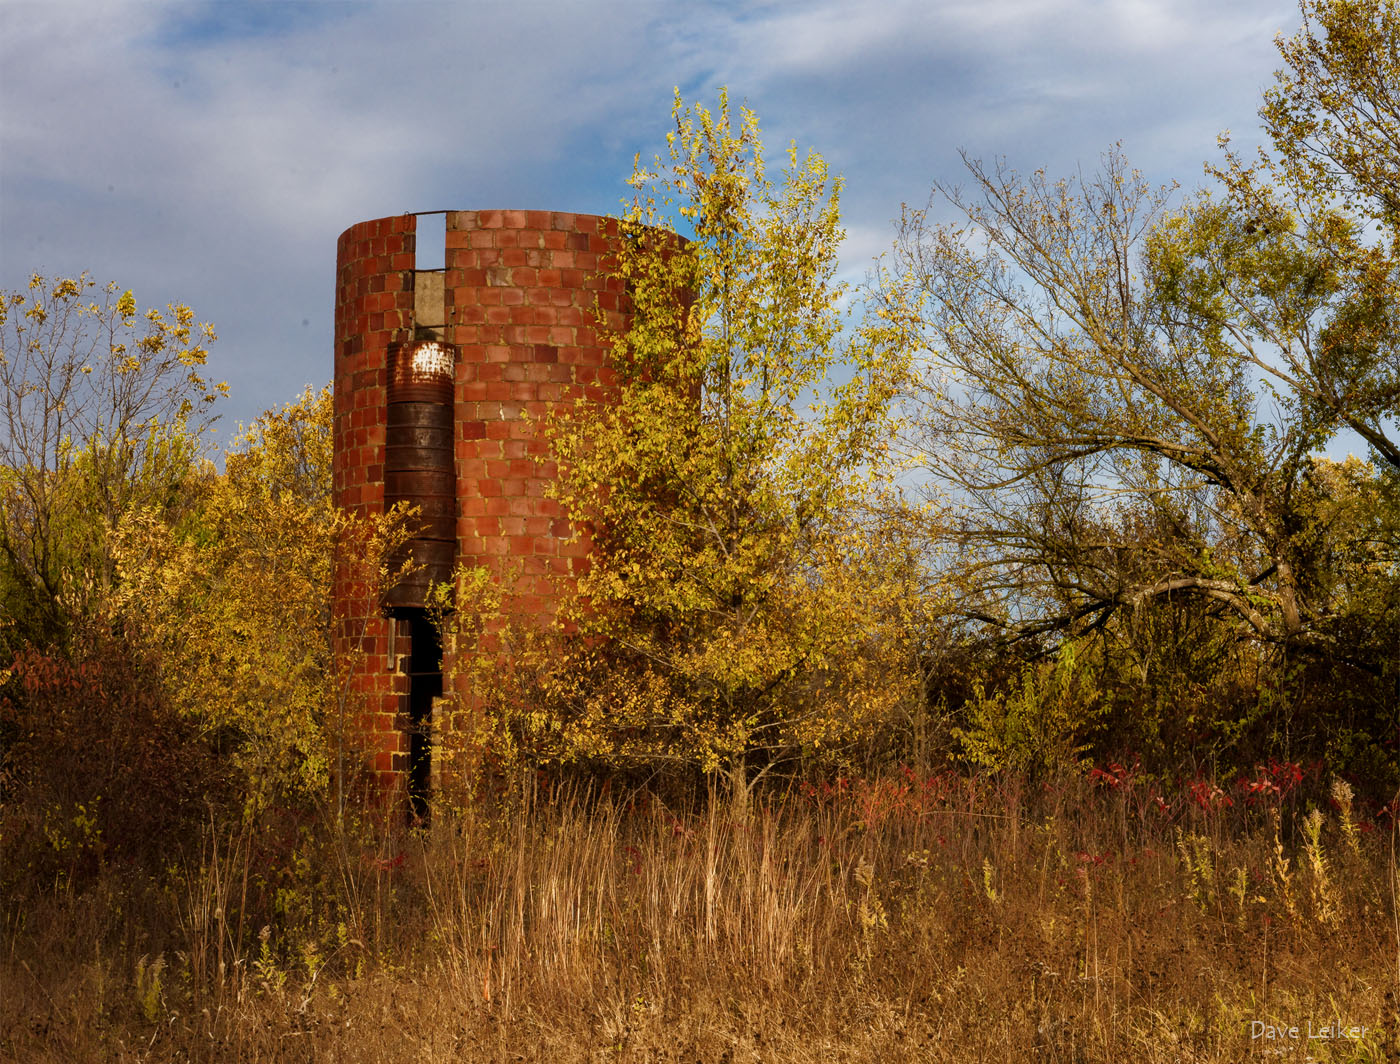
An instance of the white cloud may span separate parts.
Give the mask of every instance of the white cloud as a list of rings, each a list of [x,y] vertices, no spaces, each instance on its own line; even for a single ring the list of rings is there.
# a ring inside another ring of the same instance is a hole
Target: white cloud
[[[923,205],[933,179],[958,180],[958,147],[982,156],[1004,152],[1018,168],[1088,166],[1116,139],[1154,175],[1195,179],[1219,129],[1231,125],[1245,141],[1260,91],[1274,65],[1271,34],[1297,21],[1287,0],[1250,0],[1222,7],[1195,0],[795,3],[506,2],[234,5],[117,0],[96,4],[0,4],[0,285],[13,286],[33,267],[69,272],[85,267],[134,287],[142,300],[184,299],[221,329],[214,371],[231,376],[239,418],[286,398],[302,383],[328,378],[334,237],[354,221],[403,211],[483,205],[614,211],[634,153],[659,149],[674,86],[711,103],[720,83],[758,110],[770,145],[816,146],[846,178],[844,273],[856,279],[889,243],[901,200]]]

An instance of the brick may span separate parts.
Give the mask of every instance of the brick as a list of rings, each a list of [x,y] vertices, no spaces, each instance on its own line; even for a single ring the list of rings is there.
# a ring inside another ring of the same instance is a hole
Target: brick
[[[518,608],[544,618],[556,613],[560,595],[586,570],[587,539],[577,538],[548,491],[556,473],[539,423],[552,409],[583,394],[601,402],[616,394],[613,375],[603,371],[608,355],[595,327],[595,306],[601,307],[614,330],[622,325],[621,287],[595,272],[610,256],[617,223],[591,216],[559,212],[509,210],[447,213],[445,303],[449,339],[458,346],[453,445],[458,488],[457,557],[520,572]],[[367,513],[382,511],[388,344],[413,337],[411,275],[417,218],[403,215],[353,224],[338,236],[334,300],[334,419],[333,492],[336,504]],[[386,623],[379,615],[378,593],[338,558],[334,588],[337,652],[364,645],[348,688],[356,693],[355,726],[382,794],[401,793],[408,745],[403,706],[409,678],[389,670]]]

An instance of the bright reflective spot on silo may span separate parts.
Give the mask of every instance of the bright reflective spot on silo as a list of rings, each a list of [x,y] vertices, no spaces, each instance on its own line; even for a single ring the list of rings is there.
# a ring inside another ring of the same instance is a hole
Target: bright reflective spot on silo
[[[412,356],[412,377],[417,380],[435,380],[442,379],[451,380],[453,375],[453,351],[448,345],[434,342],[423,342],[414,345]]]

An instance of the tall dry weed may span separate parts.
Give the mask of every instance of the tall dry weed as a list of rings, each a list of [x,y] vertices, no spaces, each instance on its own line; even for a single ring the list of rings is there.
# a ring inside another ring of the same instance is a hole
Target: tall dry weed
[[[677,809],[644,794],[619,799],[579,789],[550,793],[532,784],[498,802],[438,812],[429,830],[409,831],[390,821],[349,826],[297,844],[302,870],[290,878],[267,878],[256,838],[211,823],[201,855],[134,909],[134,887],[109,877],[103,893],[55,895],[23,920],[9,913],[0,976],[0,1057],[31,1060],[659,1060],[914,1060],[1243,1061],[1262,1046],[1249,1035],[1254,1021],[1335,1019],[1367,1028],[1367,1040],[1333,1047],[1381,1060],[1396,1019],[1386,994],[1397,989],[1394,893],[1378,901],[1374,882],[1394,883],[1394,860],[1377,832],[1349,834],[1338,816],[1322,813],[1291,838],[1275,817],[1240,833],[1179,806],[1173,816],[1075,778],[1041,783],[910,774],[756,798],[742,819],[722,800]]]

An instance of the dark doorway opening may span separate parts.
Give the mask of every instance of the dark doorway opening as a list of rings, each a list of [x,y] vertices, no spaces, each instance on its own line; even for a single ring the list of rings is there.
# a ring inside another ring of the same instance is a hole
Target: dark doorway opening
[[[429,802],[432,785],[433,703],[443,693],[441,640],[437,628],[422,610],[414,610],[409,615],[410,654],[408,660],[409,689],[408,700],[409,734],[408,811],[411,820],[426,823],[429,815]]]

